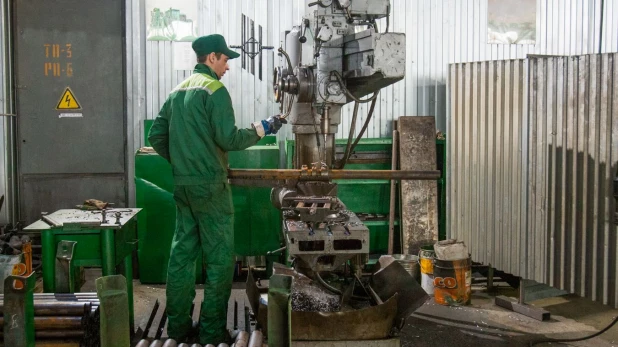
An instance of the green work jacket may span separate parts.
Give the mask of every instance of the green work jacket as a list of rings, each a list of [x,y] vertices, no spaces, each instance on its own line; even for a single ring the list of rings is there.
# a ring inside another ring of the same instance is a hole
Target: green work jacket
[[[192,185],[227,181],[228,151],[242,150],[256,144],[260,138],[255,129],[238,129],[235,124],[235,118],[231,98],[223,83],[219,81],[217,75],[205,64],[197,64],[193,74],[174,89],[168,97],[151,127],[148,138],[155,151],[171,163],[175,185]]]

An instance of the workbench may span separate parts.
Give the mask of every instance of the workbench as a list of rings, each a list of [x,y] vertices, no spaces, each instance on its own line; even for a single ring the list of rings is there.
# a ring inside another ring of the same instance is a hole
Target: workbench
[[[23,229],[29,232],[40,232],[42,248],[43,284],[45,292],[79,292],[74,280],[73,271],[80,267],[101,267],[103,276],[122,274],[126,279],[130,322],[133,323],[133,286],[132,255],[137,249],[137,215],[143,209],[137,208],[120,208],[114,209],[87,211],[72,209],[63,209],[44,216],[39,220]],[[56,262],[60,264],[68,264],[67,276],[58,275],[62,268],[57,268]],[[68,286],[63,282],[68,277]]]

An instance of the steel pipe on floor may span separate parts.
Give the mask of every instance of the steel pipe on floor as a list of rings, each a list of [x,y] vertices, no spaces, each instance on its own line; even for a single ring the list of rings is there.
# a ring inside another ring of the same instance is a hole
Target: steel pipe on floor
[[[58,316],[42,317],[34,316],[34,325],[35,331],[68,329],[73,330],[82,329],[82,321],[83,317],[63,316]],[[4,317],[0,317],[0,327],[4,328]]]
[[[312,172],[312,170],[286,169],[230,169],[228,172],[228,178],[233,179],[276,180],[320,180],[343,179],[374,179],[397,180],[438,180],[440,177],[440,171],[388,170],[329,170],[322,172]]]
[[[90,302],[76,302],[68,301],[70,302],[54,301],[38,301],[34,300],[34,316],[82,316],[91,310],[93,306],[97,306],[98,306],[98,302],[94,305]],[[0,314],[4,313],[4,307],[3,303],[0,303]]]

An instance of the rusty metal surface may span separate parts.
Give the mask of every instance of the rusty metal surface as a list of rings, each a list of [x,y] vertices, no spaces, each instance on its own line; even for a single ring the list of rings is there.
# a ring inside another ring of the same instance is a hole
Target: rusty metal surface
[[[405,269],[400,263],[393,261],[391,264],[373,274],[371,286],[383,301],[393,296],[397,293],[399,294],[396,319],[405,319],[426,302],[429,297],[425,291],[420,285]]]
[[[392,179],[397,180],[437,180],[440,176],[440,172],[435,169],[435,147],[433,151],[434,164],[432,168],[425,170],[333,170],[323,171],[318,174],[311,169],[304,170],[296,169],[234,169],[228,170],[228,178],[236,180],[248,179],[271,180],[320,180],[343,179],[383,179],[388,180]],[[420,155],[425,154],[421,150]]]
[[[56,316],[42,317],[34,316],[34,327],[36,331],[50,330],[61,329],[80,329],[82,326],[82,317],[72,316]],[[0,326],[4,326],[4,317],[0,317]]]
[[[78,316],[82,315],[86,312],[90,311],[91,303],[90,301],[71,301],[65,302],[53,300],[47,301],[40,301],[35,298],[34,303],[34,314],[37,316]],[[0,313],[4,312],[4,303],[0,300]]]
[[[398,295],[395,295],[381,305],[373,306],[364,309],[352,311],[324,313],[314,312],[292,312],[292,340],[364,340],[385,338],[389,336],[397,311],[397,307]]]
[[[403,254],[417,254],[422,245],[435,242],[438,236],[438,224],[437,211],[438,207],[437,192],[437,183],[432,181],[427,182],[421,181],[402,181],[401,186],[401,212],[403,243]],[[436,169],[436,147],[435,143],[436,131],[434,117],[400,117],[398,125],[400,148],[400,170],[419,171],[430,171]]]

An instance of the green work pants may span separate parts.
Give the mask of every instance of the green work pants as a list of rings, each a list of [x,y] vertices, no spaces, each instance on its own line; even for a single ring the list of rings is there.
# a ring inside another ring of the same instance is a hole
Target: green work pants
[[[201,250],[204,260],[206,272],[204,290],[204,300],[201,307],[200,322],[200,343],[204,345],[209,343],[216,345],[222,342],[227,342],[227,307],[232,288],[234,261],[233,256],[234,238],[233,209],[230,186],[226,183],[214,183],[197,185],[175,186],[174,197],[177,207],[176,228],[172,244],[167,276],[167,284],[166,291],[168,323],[168,336],[180,342],[186,338],[192,328],[192,319],[190,315],[190,308],[195,296],[195,262]]]

